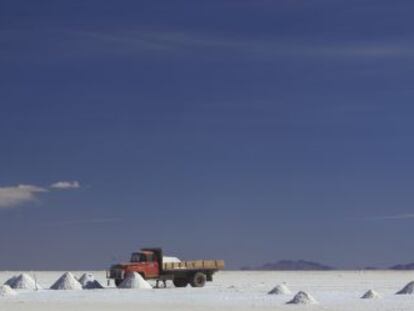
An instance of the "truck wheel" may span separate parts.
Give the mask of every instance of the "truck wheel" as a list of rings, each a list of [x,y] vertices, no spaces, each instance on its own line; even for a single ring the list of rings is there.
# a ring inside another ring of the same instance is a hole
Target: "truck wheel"
[[[177,287],[186,287],[188,284],[188,282],[186,278],[174,278],[173,281],[174,286]]]
[[[207,278],[205,274],[201,272],[198,272],[194,274],[190,283],[192,287],[203,287],[205,285],[206,281]]]
[[[116,287],[117,287],[121,286],[119,285],[124,281],[121,279],[115,279],[115,282],[114,280]]]

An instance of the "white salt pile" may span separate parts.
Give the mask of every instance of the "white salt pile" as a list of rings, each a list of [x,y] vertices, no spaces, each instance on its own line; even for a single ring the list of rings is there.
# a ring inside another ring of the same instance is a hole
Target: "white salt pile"
[[[268,294],[273,295],[281,295],[290,294],[291,292],[287,286],[283,284],[281,284],[274,287],[270,292],[269,290]]]
[[[143,279],[141,275],[135,272],[131,272],[133,273],[128,273],[126,277],[123,281],[119,286],[119,288],[127,288],[146,289],[152,289],[151,285],[146,281]]]
[[[4,283],[14,289],[26,289],[35,290],[40,288],[33,278],[27,274],[25,273],[24,273],[17,276],[14,276],[8,280]]]
[[[10,288],[11,286],[15,281],[17,277],[18,276],[13,276],[7,280],[4,284],[4,285],[8,285]]]
[[[0,286],[0,296],[4,297],[7,296],[15,296],[17,294],[16,291],[15,291],[8,285],[4,285]]]
[[[89,273],[84,273],[79,279],[79,283],[82,285],[83,289],[102,289],[104,288],[95,278],[93,274]]]
[[[409,283],[405,286],[405,287],[396,293],[397,295],[406,294],[414,294],[414,281],[413,281]]]
[[[376,291],[369,289],[371,290],[369,290],[360,298],[363,299],[374,299],[381,298],[381,297]]]
[[[312,296],[305,292],[301,291],[297,293],[292,300],[288,301],[287,304],[317,304],[317,302]]]
[[[50,288],[50,289],[57,290],[82,290],[82,286],[75,278],[70,272],[65,272]]]

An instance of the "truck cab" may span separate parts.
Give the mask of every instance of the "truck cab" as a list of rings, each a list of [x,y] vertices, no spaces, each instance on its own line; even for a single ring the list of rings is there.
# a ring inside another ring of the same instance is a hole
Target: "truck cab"
[[[109,271],[107,277],[115,280],[116,287],[120,284],[128,273],[134,272],[138,273],[145,279],[160,279],[160,268],[162,268],[162,253],[160,249],[141,249],[140,251],[132,253],[131,256],[130,261],[126,263],[122,263],[111,266]]]
[[[160,263],[161,259],[157,258],[157,254],[153,251],[145,251],[143,250],[138,252],[132,253],[129,265],[133,272],[137,272],[141,274],[145,279],[158,278],[160,273]]]

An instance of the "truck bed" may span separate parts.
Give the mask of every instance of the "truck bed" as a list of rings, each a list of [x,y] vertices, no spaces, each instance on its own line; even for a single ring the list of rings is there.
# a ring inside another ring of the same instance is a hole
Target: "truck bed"
[[[222,260],[195,260],[191,261],[173,262],[163,263],[163,270],[167,272],[167,271],[188,270],[219,270],[224,268],[224,261]]]

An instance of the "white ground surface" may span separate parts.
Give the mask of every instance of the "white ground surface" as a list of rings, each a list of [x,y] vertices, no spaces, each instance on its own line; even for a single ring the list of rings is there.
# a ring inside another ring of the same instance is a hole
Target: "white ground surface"
[[[165,289],[142,290],[136,289],[117,289],[112,287],[105,289],[74,291],[65,291],[41,290],[36,292],[32,291],[18,290],[18,295],[13,297],[0,297],[0,310],[4,311],[77,310],[99,311],[104,310],[140,310],[153,311],[158,310],[179,311],[252,310],[303,310],[346,311],[369,310],[410,311],[414,310],[414,295],[396,295],[394,294],[410,281],[414,280],[414,272],[399,272],[381,271],[359,272],[252,272],[221,272],[216,274],[214,282],[210,283],[204,288],[174,288],[169,282],[169,287]],[[300,290],[306,291],[318,300],[319,305],[286,305],[285,302],[291,299]],[[42,288],[48,288],[63,272],[28,272],[38,280]],[[291,295],[266,295],[275,285],[285,282],[292,291]],[[382,295],[382,299],[360,299],[361,295],[369,289],[373,289]],[[105,272],[99,271],[93,273],[98,281],[106,285]],[[4,282],[17,272],[0,272],[0,283]],[[83,272],[73,272],[78,278]]]

